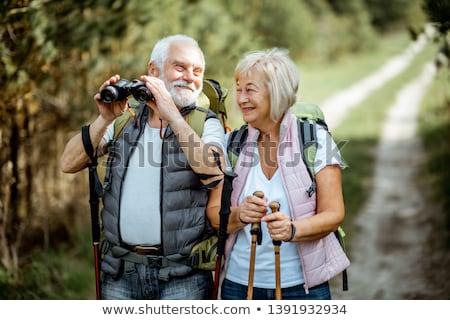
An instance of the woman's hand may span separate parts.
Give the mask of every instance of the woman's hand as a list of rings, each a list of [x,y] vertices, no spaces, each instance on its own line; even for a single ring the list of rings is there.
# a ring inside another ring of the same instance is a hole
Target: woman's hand
[[[260,222],[263,217],[267,214],[267,198],[260,198],[254,195],[250,195],[245,197],[241,203],[239,207],[239,218],[242,223],[256,223]]]
[[[281,241],[287,241],[291,238],[292,228],[290,216],[289,216],[282,212],[277,212],[266,215],[260,220],[267,223],[267,227],[272,240]]]

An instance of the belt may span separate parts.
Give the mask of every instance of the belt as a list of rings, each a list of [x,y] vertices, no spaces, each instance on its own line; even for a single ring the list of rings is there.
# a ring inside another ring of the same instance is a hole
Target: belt
[[[150,246],[132,245],[124,244],[121,245],[128,250],[138,254],[141,255],[147,255],[162,256],[162,250],[161,246]]]

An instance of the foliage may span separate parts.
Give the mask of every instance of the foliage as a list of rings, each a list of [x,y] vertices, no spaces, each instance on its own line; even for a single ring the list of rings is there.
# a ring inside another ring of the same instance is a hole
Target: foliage
[[[74,216],[58,215],[61,210],[71,208],[67,201],[69,187],[60,174],[56,160],[59,156],[63,142],[64,122],[69,116],[76,119],[79,115],[88,118],[87,114],[70,114],[70,106],[84,103],[87,95],[84,89],[89,78],[87,72],[91,65],[90,54],[96,50],[101,50],[108,39],[121,36],[125,30],[120,24],[121,2],[109,0],[99,1],[20,1],[12,0],[3,5],[0,26],[1,48],[0,65],[2,71],[0,85],[2,96],[0,103],[0,114],[2,118],[0,158],[2,183],[0,187],[0,265],[7,270],[18,270],[20,257],[25,253],[22,248],[33,248],[40,245],[46,248],[58,240],[67,241],[70,237],[70,225],[74,220]],[[111,20],[117,20],[118,28],[110,27],[96,16],[106,11]]]
[[[394,0],[387,2],[383,0],[364,0],[367,9],[370,13],[372,25],[379,30],[385,31],[403,26],[411,23],[410,16],[414,9],[419,5],[420,1],[398,0]],[[423,18],[418,22],[421,26],[424,22]]]
[[[146,72],[151,47],[161,37],[175,33],[185,33],[197,38],[207,57],[207,76],[218,79],[227,86],[231,85],[232,69],[244,52],[273,46],[287,47],[295,59],[333,63],[350,53],[360,53],[372,49],[377,43],[377,31],[402,22],[408,16],[408,11],[397,12],[400,5],[410,8],[410,1],[395,0],[388,6],[382,6],[379,1],[360,0],[342,1],[320,0],[291,0],[274,2],[267,0],[168,0],[164,1],[114,0],[4,0],[0,9],[0,116],[2,123],[0,133],[0,287],[5,295],[23,292],[22,298],[53,297],[46,290],[65,290],[66,277],[56,271],[63,268],[63,264],[54,260],[48,269],[35,261],[53,260],[49,257],[41,257],[37,260],[28,260],[28,254],[42,249],[46,251],[74,241],[74,228],[86,225],[89,221],[86,188],[86,175],[63,175],[59,169],[58,160],[68,138],[97,113],[92,98],[102,81],[117,72],[127,78],[134,78]],[[56,284],[53,289],[42,286],[43,282]],[[30,296],[25,288],[30,288]]]
[[[445,34],[450,28],[450,0],[424,0],[422,6],[424,11],[427,15],[430,21],[436,24],[440,32]]]
[[[20,277],[5,269],[0,269],[0,299],[95,299],[95,290],[94,273],[92,265],[93,259],[92,248],[86,240],[89,235],[87,229],[83,232],[75,233],[74,237],[77,241],[78,245],[69,244],[65,243],[51,250],[29,252],[23,255],[20,270]]]
[[[448,169],[448,160],[450,156],[450,143],[448,137],[450,137],[450,93],[448,89],[448,83],[450,80],[450,69],[441,69],[438,74],[423,102],[421,112],[419,119],[419,129],[423,138],[424,146],[427,151],[428,159],[423,168],[425,177],[428,185],[432,187],[434,200],[443,205],[447,215],[447,227],[450,231],[450,199],[448,196],[450,193],[450,172]]]

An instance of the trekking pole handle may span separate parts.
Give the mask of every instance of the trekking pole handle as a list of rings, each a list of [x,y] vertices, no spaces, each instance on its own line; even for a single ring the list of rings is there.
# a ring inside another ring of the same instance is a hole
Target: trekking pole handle
[[[276,201],[272,201],[269,205],[270,209],[271,209],[272,213],[278,212],[280,207],[280,203]],[[273,240],[273,244],[278,246],[281,245],[281,241],[279,240]]]
[[[252,223],[251,226],[250,232],[253,236],[255,234],[259,236],[257,236],[257,240],[258,244],[261,244],[262,240],[262,236],[261,223],[259,222],[254,222],[256,223]],[[262,199],[264,198],[264,193],[261,191],[256,191],[252,194],[255,196]]]
[[[252,194],[255,196],[262,199],[264,197],[264,193],[261,191],[256,191]]]
[[[252,223],[251,227],[251,231],[257,233],[255,232],[259,232],[260,226],[260,222],[255,222],[257,223]],[[264,193],[261,191],[256,191],[252,194],[255,196],[262,199],[264,198]]]
[[[274,201],[270,203],[269,206],[272,212],[273,213],[278,212],[280,207],[280,206],[279,202],[275,201]]]

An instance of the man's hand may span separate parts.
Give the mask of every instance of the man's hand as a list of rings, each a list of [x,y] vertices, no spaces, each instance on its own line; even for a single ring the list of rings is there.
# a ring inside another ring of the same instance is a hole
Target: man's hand
[[[147,104],[155,113],[161,120],[166,121],[171,124],[175,121],[179,121],[184,120],[180,113],[178,108],[175,104],[173,100],[171,95],[167,89],[165,83],[161,79],[151,76],[141,76],[140,80],[146,83],[147,88],[151,91],[155,101],[148,101]]]
[[[121,101],[117,101],[110,103],[104,103],[100,96],[100,92],[108,86],[117,83],[120,79],[120,75],[114,75],[103,83],[100,87],[98,93],[93,97],[98,107],[101,116],[105,121],[110,123],[116,118],[120,116],[125,112],[128,107],[128,98]]]

